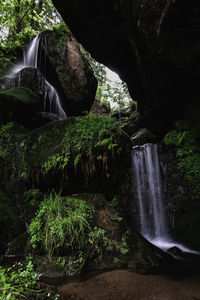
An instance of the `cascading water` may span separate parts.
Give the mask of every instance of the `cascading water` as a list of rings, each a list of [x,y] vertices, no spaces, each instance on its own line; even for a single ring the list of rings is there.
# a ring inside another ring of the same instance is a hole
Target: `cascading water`
[[[165,208],[163,199],[163,195],[159,162],[158,156],[157,145],[151,144],[144,144],[146,145],[133,147],[132,156],[132,166],[134,173],[134,190],[137,198],[138,204],[138,225],[140,233],[145,237],[150,240],[160,238],[168,235],[168,230],[168,225],[167,227]]]
[[[21,77],[20,71],[25,68],[31,67],[32,68],[39,69],[38,60],[39,55],[37,54],[39,53],[40,35],[38,34],[32,41],[29,45],[26,51],[23,52],[23,64],[21,63],[14,67],[11,72],[11,77],[19,76],[18,77],[18,84],[16,85],[20,86],[20,75]],[[49,113],[56,115],[58,119],[64,119],[67,117],[62,107],[59,95],[58,94],[54,87],[44,78],[44,112]]]
[[[169,229],[165,205],[159,158],[157,145],[148,143],[148,144],[133,147],[132,152],[132,163],[133,185],[133,189],[136,214],[136,222],[139,232],[148,240],[165,251],[172,247],[176,246],[185,252],[200,253],[189,249],[184,246],[173,241],[169,234]]]

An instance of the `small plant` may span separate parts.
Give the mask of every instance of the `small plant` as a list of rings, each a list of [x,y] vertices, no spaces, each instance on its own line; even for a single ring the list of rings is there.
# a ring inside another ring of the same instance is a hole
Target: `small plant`
[[[4,268],[0,265],[0,299],[5,300],[28,299],[37,299],[34,297],[39,297],[39,299],[51,299],[55,299],[58,297],[55,295],[51,297],[48,297],[49,292],[38,288],[37,283],[40,277],[33,269],[32,262],[29,262],[25,268],[22,263],[16,263],[13,268],[9,267],[10,268]]]
[[[49,156],[47,162],[46,160],[42,166],[46,173],[53,168],[59,167],[57,168],[63,170],[67,165],[69,161],[69,159],[70,153],[68,153],[62,152],[61,154],[57,154]]]

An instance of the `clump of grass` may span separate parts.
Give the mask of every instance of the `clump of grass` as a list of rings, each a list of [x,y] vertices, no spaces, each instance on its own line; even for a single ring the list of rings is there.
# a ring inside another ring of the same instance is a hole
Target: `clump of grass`
[[[93,209],[92,205],[85,202],[85,201],[67,197],[62,198],[60,194],[52,193],[50,195],[46,196],[40,205],[36,217],[32,221],[30,225],[30,229],[31,243],[34,248],[39,248],[50,256],[56,255],[64,249],[68,248],[69,252],[75,249],[79,249],[84,247],[86,240],[86,235],[90,229],[89,220],[92,216]]]

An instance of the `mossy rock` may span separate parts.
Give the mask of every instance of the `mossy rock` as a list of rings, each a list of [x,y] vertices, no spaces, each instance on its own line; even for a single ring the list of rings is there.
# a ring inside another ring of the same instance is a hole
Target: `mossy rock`
[[[19,87],[20,88],[16,87],[5,91],[0,92],[0,124],[4,124],[10,121],[15,121],[24,126],[29,128],[33,128],[35,126],[34,121],[34,116],[37,111],[41,111],[43,106],[42,103],[37,95],[33,93],[30,89]]]
[[[86,117],[69,118],[65,120],[52,122],[27,134],[20,142],[20,150],[23,154],[23,161],[21,167],[25,166],[28,180],[29,176],[36,179],[38,183],[38,187],[42,190],[48,189],[50,187],[58,191],[62,188],[63,192],[74,193],[87,191],[92,192],[104,192],[112,197],[114,191],[118,186],[123,176],[123,172],[126,172],[126,167],[129,167],[129,162],[131,146],[128,138],[114,121],[108,117],[87,115]],[[24,172],[22,167],[21,173]]]
[[[73,275],[87,270],[115,268],[124,266],[129,267],[141,272],[148,272],[156,270],[167,263],[172,263],[173,261],[170,256],[164,253],[159,249],[152,245],[131,228],[127,224],[121,213],[114,209],[106,200],[104,195],[85,193],[72,195],[66,197],[56,194],[50,194],[41,204],[38,212],[32,222],[29,230],[31,243],[33,247],[33,254],[47,255],[40,266],[40,270],[50,277],[57,276],[64,271],[66,275]],[[59,226],[59,233],[57,229]]]

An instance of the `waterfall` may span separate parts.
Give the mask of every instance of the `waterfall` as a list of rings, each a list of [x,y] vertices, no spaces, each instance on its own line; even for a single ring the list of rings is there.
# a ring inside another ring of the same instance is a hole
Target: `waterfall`
[[[132,150],[132,165],[133,183],[134,205],[136,218],[136,225],[139,232],[148,240],[157,246],[164,250],[168,250],[170,248],[175,246],[179,248],[183,251],[198,254],[198,252],[187,248],[181,244],[176,242],[170,237],[167,216],[165,206],[160,164],[157,145],[149,143],[141,146],[134,146]]]
[[[17,76],[18,78],[18,84],[16,85],[20,86],[21,82],[20,77],[21,76],[20,72],[22,69],[31,67],[32,68],[39,69],[39,65],[38,61],[39,53],[40,38],[40,34],[38,34],[30,43],[25,51],[23,51],[23,63],[24,64],[20,63],[14,67],[11,71],[10,76],[12,78]],[[60,98],[55,88],[44,78],[44,112],[46,113],[50,113],[55,115],[60,119],[64,119],[67,117],[62,107]]]
[[[29,45],[26,52],[25,50],[24,53],[24,67],[30,67],[38,69],[38,52],[40,40],[40,36],[38,34],[32,41]]]
[[[158,153],[157,145],[151,144],[146,144],[142,146],[137,146],[133,147],[132,154],[132,167],[134,176],[133,185],[133,189],[135,193],[137,201],[138,209],[138,218],[137,222],[140,233],[146,238],[150,240],[166,237],[168,234],[168,228],[166,218],[161,176]]]

